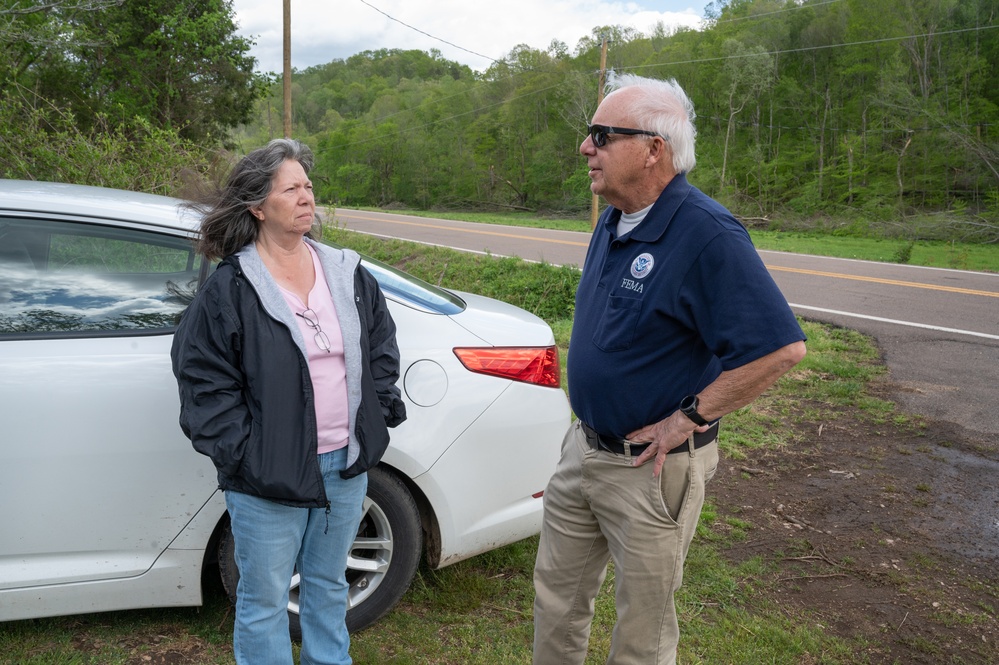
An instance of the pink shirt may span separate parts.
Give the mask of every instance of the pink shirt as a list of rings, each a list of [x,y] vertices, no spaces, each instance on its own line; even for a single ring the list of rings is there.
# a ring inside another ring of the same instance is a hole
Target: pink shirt
[[[318,441],[318,455],[347,446],[349,438],[349,418],[343,340],[331,293],[316,251],[306,245],[312,257],[316,279],[308,298],[308,306],[295,294],[282,288],[282,292],[298,323],[305,342],[308,364],[314,395]],[[329,341],[330,351],[324,350],[317,340],[319,329]],[[318,330],[304,317],[300,315],[310,308],[310,320],[318,325]]]

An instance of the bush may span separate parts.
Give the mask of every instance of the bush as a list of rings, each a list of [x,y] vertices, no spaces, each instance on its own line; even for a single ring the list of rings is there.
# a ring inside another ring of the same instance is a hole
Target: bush
[[[73,116],[24,90],[16,87],[4,92],[0,98],[0,174],[3,178],[83,184],[177,196],[192,179],[205,176],[214,166],[220,155],[182,139],[172,130],[155,128],[144,119],[136,118],[110,130],[106,119],[98,117],[96,125],[85,132],[77,128]]]

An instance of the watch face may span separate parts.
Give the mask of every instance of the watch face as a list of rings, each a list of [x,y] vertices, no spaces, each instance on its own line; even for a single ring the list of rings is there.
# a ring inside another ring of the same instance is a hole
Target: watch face
[[[704,425],[708,423],[697,411],[699,401],[696,395],[691,395],[684,397],[680,404],[680,411],[698,425]]]

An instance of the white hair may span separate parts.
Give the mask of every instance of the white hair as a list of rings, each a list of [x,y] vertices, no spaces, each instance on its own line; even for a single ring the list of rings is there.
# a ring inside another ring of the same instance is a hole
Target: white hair
[[[625,88],[635,89],[638,93],[629,108],[639,128],[655,132],[665,138],[670,147],[674,170],[679,174],[690,172],[696,164],[695,149],[696,130],[694,124],[695,114],[692,102],[675,79],[653,79],[630,74],[618,74],[611,72],[608,78],[607,89],[608,96]]]

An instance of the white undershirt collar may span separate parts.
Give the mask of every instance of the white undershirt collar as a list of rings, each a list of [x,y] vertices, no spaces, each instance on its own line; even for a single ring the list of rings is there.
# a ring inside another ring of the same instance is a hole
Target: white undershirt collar
[[[616,229],[618,239],[629,233],[642,222],[654,204],[654,203],[641,210],[631,213],[626,213],[622,212]]]

